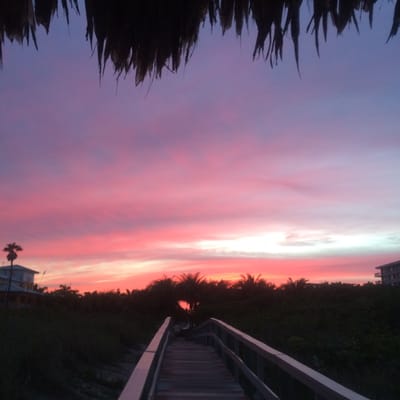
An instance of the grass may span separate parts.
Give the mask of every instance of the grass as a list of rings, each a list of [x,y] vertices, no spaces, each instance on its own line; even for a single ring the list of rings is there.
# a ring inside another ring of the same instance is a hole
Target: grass
[[[367,287],[359,288],[327,288],[315,289],[310,288],[298,293],[278,293],[275,299],[267,301],[252,299],[235,304],[222,304],[214,315],[275,348],[288,354],[300,361],[348,387],[370,398],[382,400],[391,400],[400,399],[399,373],[400,369],[400,331],[399,308],[400,292],[399,288]]]
[[[314,286],[300,285],[295,282],[277,289],[272,289],[267,285],[258,285],[256,281],[252,287],[239,288],[212,284],[199,291],[200,305],[193,316],[194,322],[200,322],[211,316],[217,317],[314,368],[363,395],[374,399],[394,400],[400,398],[399,372],[400,368],[400,289],[374,285],[354,286],[336,283]],[[104,380],[98,373],[100,366],[109,366],[127,353],[127,349],[147,343],[166,315],[180,316],[176,309],[175,300],[186,299],[177,287],[173,287],[167,282],[167,292],[162,281],[146,290],[129,293],[94,293],[78,296],[66,287],[57,295],[49,295],[39,306],[23,310],[10,309],[8,316],[0,308],[0,399],[14,400],[35,399],[80,400],[92,398],[99,400],[118,397],[81,397],[75,389],[89,381]],[[110,386],[114,382],[104,382]],[[40,396],[32,397],[37,392]]]
[[[84,375],[96,377],[94,371],[98,365],[114,362],[122,357],[128,347],[144,345],[148,342],[157,326],[159,321],[153,321],[144,316],[106,313],[87,313],[40,308],[34,309],[11,310],[7,313],[0,309],[1,324],[0,329],[0,393],[0,399],[16,400],[31,399],[30,393],[35,392],[70,399],[79,397],[72,394],[74,389],[69,386],[70,379]]]

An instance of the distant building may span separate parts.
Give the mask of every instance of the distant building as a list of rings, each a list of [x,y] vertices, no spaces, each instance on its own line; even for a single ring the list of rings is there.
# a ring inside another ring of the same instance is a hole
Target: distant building
[[[29,268],[17,264],[13,266],[12,273],[11,281],[10,292],[19,293],[23,293],[36,292],[33,290],[34,286],[34,275],[38,273],[38,272]],[[9,279],[11,271],[11,265],[0,267],[0,292],[4,292],[8,291]]]
[[[381,265],[376,267],[376,269],[380,270],[380,272],[375,273],[375,277],[381,278],[381,283],[384,285],[396,286],[400,286],[400,260],[386,264]]]

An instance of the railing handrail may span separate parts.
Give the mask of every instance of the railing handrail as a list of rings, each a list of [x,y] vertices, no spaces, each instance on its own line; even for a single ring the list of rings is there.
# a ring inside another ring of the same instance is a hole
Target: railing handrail
[[[239,341],[265,359],[269,361],[288,373],[292,377],[305,385],[317,394],[327,399],[348,400],[368,400],[367,398],[349,389],[335,381],[305,365],[284,353],[273,348],[245,333],[222,321],[211,317],[204,325],[210,324],[215,324],[234,337]]]
[[[171,323],[171,317],[167,317],[154,336],[139,360],[128,381],[120,395],[118,400],[140,400],[150,388],[153,380],[155,379],[154,372],[157,372],[157,364],[161,357],[160,357],[164,350],[168,340],[169,330]]]

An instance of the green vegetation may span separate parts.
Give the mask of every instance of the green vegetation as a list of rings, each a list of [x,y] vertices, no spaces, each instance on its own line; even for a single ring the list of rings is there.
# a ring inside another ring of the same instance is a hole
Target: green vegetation
[[[356,286],[338,283],[318,285],[308,285],[305,280],[291,281],[276,289],[262,280],[251,282],[248,277],[229,291],[229,297],[220,296],[217,302],[207,301],[208,297],[204,298],[199,309],[198,318],[202,319],[211,316],[221,319],[278,349],[350,388],[370,398],[387,400],[400,398],[400,384],[399,380],[400,360],[400,288],[387,287],[371,284]]]
[[[81,393],[80,381],[95,381],[101,378],[97,372],[99,366],[119,361],[129,349],[137,349],[137,355],[132,361],[132,369],[144,346],[149,340],[161,321],[143,314],[107,311],[103,312],[86,310],[71,299],[62,302],[59,298],[46,298],[44,304],[22,309],[1,310],[0,343],[0,398],[10,400],[35,399],[35,392],[40,399],[87,399]],[[125,383],[118,380],[110,381],[105,380],[102,384],[112,386],[117,396]]]
[[[56,394],[59,399],[80,399],[73,384],[74,378],[97,379],[94,371],[100,365],[108,364],[120,359],[127,349],[134,347],[141,350],[166,316],[171,315],[177,320],[188,320],[197,325],[212,316],[223,320],[297,359],[367,397],[388,400],[400,398],[400,288],[388,287],[373,284],[355,285],[336,283],[313,285],[303,279],[295,281],[291,280],[277,288],[259,277],[245,274],[239,282],[208,281],[199,274],[184,274],[176,279],[164,278],[153,282],[146,289],[124,292],[115,291],[102,293],[94,292],[81,294],[64,285],[52,293],[44,293],[36,304],[24,309],[1,310],[0,343],[0,359],[5,361],[0,368],[0,398],[13,399],[32,399],[31,393]],[[187,314],[177,305],[182,299],[189,305]],[[117,394],[125,382],[116,382]]]

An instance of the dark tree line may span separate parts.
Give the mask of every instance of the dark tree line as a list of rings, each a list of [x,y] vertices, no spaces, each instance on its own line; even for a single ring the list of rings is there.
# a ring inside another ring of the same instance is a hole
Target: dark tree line
[[[164,277],[154,281],[142,290],[91,292],[81,293],[67,285],[61,285],[57,290],[43,292],[34,306],[19,310],[14,308],[7,318],[16,326],[11,330],[7,330],[7,323],[0,325],[0,335],[14,338],[21,336],[21,344],[27,332],[29,337],[37,336],[37,343],[28,345],[25,352],[19,356],[29,358],[35,345],[43,352],[40,331],[47,332],[44,348],[51,342],[58,350],[73,348],[74,358],[83,358],[85,363],[92,359],[97,360],[104,350],[103,335],[108,337],[107,348],[112,349],[117,343],[120,348],[132,344],[132,328],[137,338],[141,330],[146,330],[147,339],[152,336],[149,327],[155,330],[166,316],[171,316],[177,321],[190,322],[195,326],[211,317],[219,318],[270,345],[288,354],[369,398],[390,400],[400,398],[400,288],[373,284],[355,285],[340,283],[311,284],[305,279],[291,280],[278,287],[259,276],[245,274],[236,283],[220,280],[207,280],[199,273],[190,273],[174,277]],[[71,350],[58,355],[52,350],[45,354],[54,364],[65,357],[67,364]],[[90,350],[93,342],[98,342],[94,351]]]
[[[178,321],[190,321],[196,326],[210,317],[219,318],[288,354],[358,392],[374,399],[400,399],[400,288],[369,283],[362,285],[335,283],[311,284],[306,279],[290,280],[278,287],[260,277],[249,274],[244,275],[236,282],[208,280],[197,273],[182,275],[176,278],[164,277],[153,282],[142,290],[80,293],[66,286],[43,296],[49,306],[70,309],[86,314],[107,313],[136,316],[146,316],[160,322],[167,316],[172,316]],[[179,306],[183,301],[186,305],[185,309]]]

